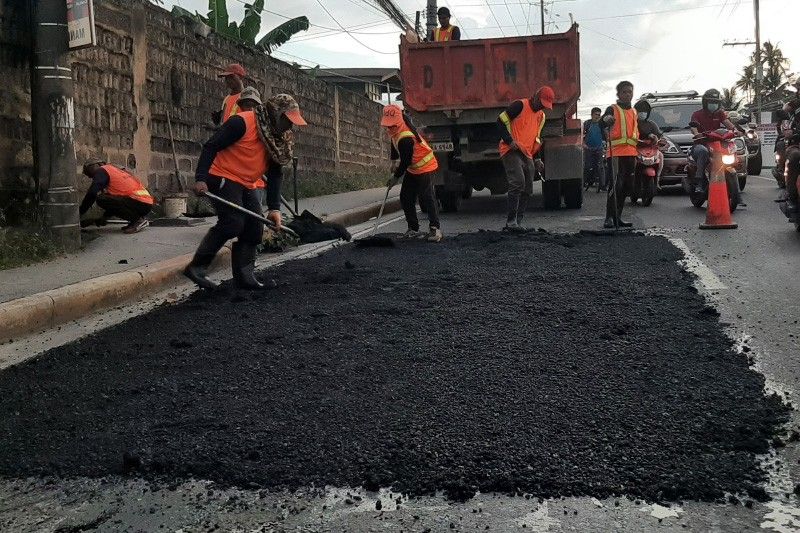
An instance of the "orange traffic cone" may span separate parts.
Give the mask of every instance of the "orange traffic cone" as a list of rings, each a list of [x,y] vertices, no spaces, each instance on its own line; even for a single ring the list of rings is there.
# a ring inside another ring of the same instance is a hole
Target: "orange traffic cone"
[[[699,225],[700,229],[735,229],[739,226],[732,219],[729,201],[726,181],[723,173],[718,173],[712,179],[709,185],[706,222]]]

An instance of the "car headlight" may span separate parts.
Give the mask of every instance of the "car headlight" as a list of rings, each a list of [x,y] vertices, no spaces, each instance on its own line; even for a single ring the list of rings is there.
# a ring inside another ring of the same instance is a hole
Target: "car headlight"
[[[731,154],[726,154],[722,156],[722,163],[726,165],[731,165],[735,163],[736,159],[735,155]]]
[[[680,150],[676,144],[672,140],[667,137],[663,137],[662,140],[665,146],[662,150],[663,153],[668,154],[681,154]]]

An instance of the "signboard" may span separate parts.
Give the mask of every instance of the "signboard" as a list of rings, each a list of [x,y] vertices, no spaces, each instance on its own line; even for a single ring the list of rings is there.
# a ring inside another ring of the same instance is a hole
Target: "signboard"
[[[762,154],[762,159],[764,166],[769,167],[775,166],[774,151],[775,143],[778,137],[777,124],[767,122],[758,125],[756,130],[761,140]]]
[[[96,45],[96,36],[94,18],[93,0],[66,0],[67,8],[67,20],[69,35],[69,48],[72,50]]]

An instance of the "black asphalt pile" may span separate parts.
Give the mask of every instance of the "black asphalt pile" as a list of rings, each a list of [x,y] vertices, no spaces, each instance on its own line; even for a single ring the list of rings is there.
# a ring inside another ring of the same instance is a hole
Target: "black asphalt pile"
[[[613,238],[538,234],[518,237],[486,232],[449,238],[444,243],[400,242],[396,248],[368,249],[345,246],[314,259],[289,263],[270,273],[279,288],[258,295],[227,289],[212,295],[198,293],[182,304],[161,308],[0,373],[0,474],[13,477],[34,475],[93,476],[128,473],[159,481],[195,477],[246,487],[281,488],[314,485],[389,487],[412,496],[444,489],[452,498],[467,498],[476,492],[530,493],[539,496],[624,494],[651,500],[718,499],[726,492],[766,496],[758,485],[766,476],[756,463],[788,412],[776,397],[764,397],[762,376],[751,370],[745,356],[734,352],[716,313],[691,286],[692,277],[678,267],[679,252],[663,238],[630,235]]]

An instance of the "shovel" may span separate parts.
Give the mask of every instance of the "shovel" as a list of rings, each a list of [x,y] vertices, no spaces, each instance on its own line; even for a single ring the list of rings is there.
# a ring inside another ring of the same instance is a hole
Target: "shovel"
[[[383,236],[374,236],[377,230],[385,208],[392,185],[387,186],[386,193],[370,236],[354,241],[357,246],[368,247],[393,247],[395,244],[391,238]]]
[[[275,224],[270,220],[257,213],[256,213],[234,203],[220,197],[210,192],[205,192],[204,195],[229,207],[245,214],[262,222],[273,230],[277,230]],[[299,238],[299,235],[291,229],[285,226],[281,226],[279,230],[295,237]]]

